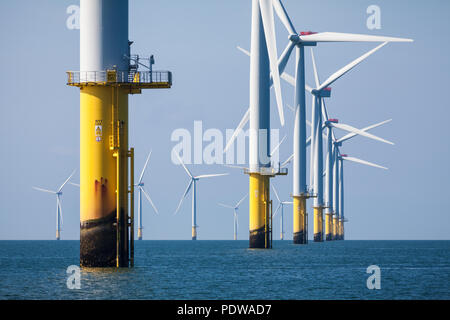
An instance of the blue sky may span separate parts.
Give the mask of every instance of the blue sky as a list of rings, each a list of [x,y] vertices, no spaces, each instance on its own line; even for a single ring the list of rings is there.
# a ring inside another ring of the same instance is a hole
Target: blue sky
[[[330,116],[360,128],[387,119],[394,119],[389,125],[375,129],[372,133],[396,142],[394,147],[359,137],[347,142],[342,152],[389,167],[388,172],[347,162],[345,169],[347,239],[449,239],[450,218],[447,202],[450,181],[448,131],[449,107],[445,94],[449,81],[450,63],[448,58],[450,22],[448,18],[449,1],[355,1],[312,1],[284,0],[285,5],[297,30],[330,31],[389,35],[416,39],[414,43],[388,45],[333,85],[333,95],[327,104]],[[130,4],[130,40],[135,41],[134,52],[145,55],[154,54],[156,59],[155,69],[170,70],[174,73],[174,86],[171,90],[148,91],[130,98],[130,145],[136,148],[136,168],[141,169],[150,148],[154,151],[145,178],[146,186],[161,213],[155,217],[148,203],[144,204],[144,239],[189,239],[191,230],[190,197],[175,217],[173,213],[188,181],[183,169],[170,163],[170,152],[175,143],[170,141],[171,132],[179,127],[193,131],[194,120],[202,120],[204,129],[215,128],[222,130],[235,127],[248,105],[249,59],[236,49],[236,44],[249,49],[251,0],[151,0],[132,0]],[[1,105],[0,147],[2,152],[0,171],[0,239],[55,239],[55,196],[34,191],[32,185],[56,189],[79,163],[79,90],[66,86],[65,71],[79,69],[79,31],[66,29],[66,8],[77,0],[0,1],[0,27]],[[195,174],[229,172],[230,176],[199,182],[198,239],[233,239],[233,213],[217,206],[217,202],[236,203],[248,190],[248,178],[243,173],[218,166],[197,165],[189,167]],[[314,49],[322,81],[338,69],[376,45],[372,44],[325,44]],[[66,186],[63,197],[63,239],[79,239],[79,196],[76,187]],[[374,3],[381,8],[381,30],[368,30],[366,8]],[[289,136],[281,148],[281,159],[291,154],[293,119],[286,107],[286,126],[279,130]],[[284,200],[288,200],[292,187],[291,175],[272,180]],[[239,239],[248,239],[248,205],[246,201],[240,210]],[[287,44],[287,33],[277,19],[278,52]],[[292,238],[292,208],[285,210],[286,238]],[[292,105],[294,90],[282,82],[283,98]],[[310,53],[307,57],[307,82],[313,83]],[[272,125],[279,127],[278,115],[272,111]],[[279,223],[277,219],[274,238],[278,237]],[[293,74],[292,60],[286,70]],[[311,99],[307,95],[308,117]]]

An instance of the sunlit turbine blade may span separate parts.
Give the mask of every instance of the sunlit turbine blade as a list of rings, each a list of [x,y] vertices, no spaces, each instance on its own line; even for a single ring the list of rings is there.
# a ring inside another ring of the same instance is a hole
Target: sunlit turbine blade
[[[225,205],[227,204],[218,203],[218,205],[226,208],[233,209],[235,208],[233,206]]]
[[[242,201],[246,199],[248,195],[248,193],[236,204],[235,208],[238,208],[242,202]]]
[[[238,51],[239,50],[248,56],[252,55],[251,54],[248,50],[241,48],[243,47],[237,46]]]
[[[140,176],[138,182],[139,185],[141,183],[146,169],[151,155],[152,153],[152,151],[150,151],[148,155],[145,163]]]
[[[358,65],[366,59],[371,55],[386,45],[389,42],[385,42],[380,45],[361,56],[350,63],[336,72],[327,79],[317,90],[321,90],[327,87],[333,83],[348,72]]]
[[[291,156],[286,159],[288,160],[286,160],[280,165],[282,168],[286,166],[293,160],[294,154],[291,155]]]
[[[72,177],[75,173],[76,172],[76,168],[72,173],[65,181],[60,187],[57,192],[60,192],[66,184]]]
[[[282,205],[281,201],[278,206],[277,207],[277,208],[273,214],[273,216],[274,218],[277,214],[279,210]]]
[[[192,174],[185,165],[177,153],[176,154],[176,155],[180,163],[188,175],[192,178],[193,178],[193,175]]]
[[[71,182],[68,183],[74,186],[79,187],[80,187],[80,184],[75,183]]]
[[[284,116],[281,89],[280,76],[278,66],[277,50],[275,32],[273,11],[272,0],[259,0],[260,8],[264,30],[265,37],[268,51],[271,72],[272,72],[273,83],[281,126],[284,126]]]
[[[280,0],[273,0],[272,2],[276,13],[279,18],[287,30],[290,35],[297,35],[297,33],[284,7],[284,6]]]
[[[273,184],[271,185],[276,197],[279,202],[281,202],[281,201],[275,188]]]
[[[193,183],[193,180],[191,179],[182,197],[181,198],[181,199],[175,212],[174,215],[176,215],[180,208],[183,201],[189,192]]]
[[[365,165],[374,167],[386,170],[388,170],[388,168],[372,163],[367,161],[352,157],[349,157],[345,156],[347,157],[342,157],[342,159],[353,162],[363,164]]]
[[[54,194],[58,193],[55,191],[53,191],[37,187],[31,187],[34,189],[38,191],[49,193]]]
[[[327,110],[325,103],[325,99],[322,99],[322,113],[325,120],[328,121],[329,119],[328,113]],[[335,141],[336,139],[335,134],[334,136],[334,131],[331,131],[332,135],[332,140]]]
[[[289,41],[289,42],[282,54],[278,62],[278,66],[279,74],[282,74],[284,71],[289,60],[291,54],[295,46],[295,44],[291,41]],[[271,77],[272,79],[271,78],[272,83],[270,84],[273,84],[273,77]]]
[[[272,157],[273,155],[279,148],[286,138],[287,136],[285,135],[282,140],[278,143],[278,145],[274,148],[273,149],[270,155]]]
[[[394,143],[366,132],[356,128],[349,125],[337,123],[330,123],[331,126],[337,128],[350,132],[355,133],[359,135],[364,136],[368,138],[382,142],[389,144],[394,145]]]
[[[195,179],[209,178],[211,177],[226,176],[230,174],[228,173],[224,173],[220,174],[214,174],[200,175],[195,177]]]
[[[140,188],[144,195],[147,199],[153,208],[156,214],[160,214],[159,213],[156,207],[151,199],[149,195],[143,187],[140,187]]]
[[[225,154],[232,145],[233,145],[234,141],[237,137],[242,131],[244,127],[247,123],[249,121],[250,115],[250,110],[249,107],[234,132],[232,136],[227,143],[227,144],[224,150],[224,152]]]
[[[364,131],[367,131],[374,128],[378,127],[384,124],[388,123],[392,121],[392,119],[388,119],[388,120],[383,121],[379,123],[366,127],[360,130]],[[337,142],[343,142],[352,138],[358,135],[354,133],[350,133],[337,140]]]
[[[307,35],[303,35],[299,36],[300,40],[306,42],[413,42],[413,40],[409,39],[393,37],[379,36],[371,35],[355,34],[347,33],[325,32],[318,33]]]
[[[311,47],[311,54],[313,67],[315,83],[317,89],[320,85],[320,82],[317,69],[314,53],[313,49]]]

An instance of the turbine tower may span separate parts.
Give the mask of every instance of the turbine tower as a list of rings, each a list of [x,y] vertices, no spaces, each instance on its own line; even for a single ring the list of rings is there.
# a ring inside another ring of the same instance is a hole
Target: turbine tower
[[[233,209],[234,217],[233,223],[234,227],[234,240],[237,240],[238,226],[238,217],[237,212],[241,203],[249,195],[247,194],[233,206],[228,205],[220,203],[218,204],[221,206],[226,208]]]
[[[144,195],[154,210],[157,215],[158,211],[148,193],[145,189],[143,180],[144,174],[148,165],[149,160],[152,153],[151,151],[150,151],[147,158],[143,168],[137,184],[135,184],[135,187],[137,187],[139,191],[138,196],[138,240],[142,240],[143,233],[142,216],[142,194],[145,194]]]
[[[193,189],[192,194],[192,240],[197,240],[197,187],[197,183],[200,179],[213,177],[224,176],[228,175],[228,173],[220,174],[211,174],[195,176],[190,172],[181,159],[177,153],[176,155],[180,163],[188,175],[190,180],[186,189],[182,197],[174,214],[177,214],[181,206],[183,201],[186,197],[191,189]]]
[[[68,71],[68,85],[80,88],[80,265],[86,267],[123,267],[134,266],[134,148],[129,149],[128,131],[130,127],[128,105],[128,94],[141,94],[142,89],[171,88],[172,76],[170,72],[161,72],[152,70],[153,59],[148,66],[140,62],[139,56],[130,54],[130,47],[133,42],[128,38],[128,0],[80,0],[80,71]],[[148,71],[139,71],[139,67],[147,67]]]
[[[275,209],[274,217],[276,216],[280,208],[281,208],[280,223],[280,240],[284,240],[284,206],[287,205],[293,204],[293,202],[283,201],[281,201],[277,192],[274,186],[272,184],[272,188],[279,203],[276,210]]]
[[[63,220],[62,214],[61,201],[62,191],[64,187],[71,178],[75,172],[75,169],[72,173],[63,183],[58,189],[59,190],[55,191],[45,189],[38,187],[33,187],[35,190],[48,193],[55,194],[56,196],[56,240],[60,240],[61,234],[61,228]]]

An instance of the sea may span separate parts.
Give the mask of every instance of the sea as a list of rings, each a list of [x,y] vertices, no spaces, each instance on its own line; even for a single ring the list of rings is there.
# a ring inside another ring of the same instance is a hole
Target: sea
[[[290,241],[274,241],[272,249],[248,249],[248,241],[189,241],[135,241],[135,264],[134,268],[110,269],[80,269],[78,281],[73,281],[79,261],[79,241],[54,241],[0,241],[0,299],[163,299],[177,300],[218,299],[269,300],[326,299],[450,299],[450,241],[355,241],[351,240],[317,243],[311,242],[307,245],[295,245]]]

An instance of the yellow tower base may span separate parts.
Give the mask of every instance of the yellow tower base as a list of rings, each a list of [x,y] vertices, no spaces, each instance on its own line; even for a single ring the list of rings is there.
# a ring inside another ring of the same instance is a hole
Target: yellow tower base
[[[293,244],[307,244],[307,221],[306,202],[307,196],[293,196]]]
[[[138,240],[142,240],[142,228],[138,228]]]
[[[322,242],[323,240],[323,207],[314,207],[314,242]]]
[[[271,248],[272,244],[271,233],[271,204],[269,198],[269,176],[262,175],[258,173],[249,173],[249,209],[250,213],[249,222],[250,229],[249,244],[249,248]]]
[[[334,216],[333,217],[333,240],[338,240],[338,236],[339,230],[338,231],[339,225],[338,217],[336,215]]]
[[[60,232],[58,229],[56,232],[56,240],[60,240]]]
[[[192,240],[197,240],[197,233],[195,225],[193,228],[192,226]]]
[[[325,216],[325,237],[326,241],[332,241],[333,239],[333,221],[332,214],[330,213],[326,213]]]

